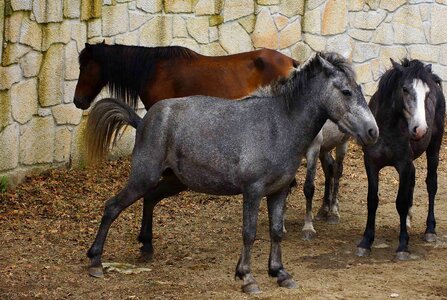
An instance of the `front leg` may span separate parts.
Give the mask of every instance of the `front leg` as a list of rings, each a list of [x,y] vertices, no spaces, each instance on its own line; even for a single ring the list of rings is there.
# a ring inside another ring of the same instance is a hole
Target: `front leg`
[[[412,161],[405,161],[405,162],[397,166],[397,170],[399,173],[399,188],[396,201],[396,207],[399,214],[400,220],[400,224],[399,245],[396,252],[396,258],[400,260],[405,260],[409,259],[409,252],[408,247],[409,237],[406,224],[409,209],[411,205],[412,199],[413,188],[415,183],[415,168]]]
[[[296,284],[292,277],[284,268],[282,263],[281,244],[283,233],[282,229],[283,223],[283,218],[285,202],[289,190],[286,187],[283,191],[267,196],[267,200],[269,219],[270,230],[271,246],[269,258],[269,276],[276,277],[279,285],[286,288],[296,288]]]
[[[330,203],[330,208],[328,216],[328,224],[337,224],[340,222],[339,205],[338,197],[339,183],[343,173],[343,161],[347,151],[348,147],[348,142],[346,141],[336,147],[336,155],[334,167],[334,171],[333,186],[332,195],[330,198],[331,202]]]
[[[320,150],[321,143],[314,142],[308,150],[306,154],[307,166],[306,178],[303,189],[306,199],[306,213],[304,223],[304,225],[302,229],[303,233],[303,240],[311,240],[316,237],[316,232],[313,226],[313,222],[312,205],[315,188],[314,182],[316,173],[317,163],[318,157]]]
[[[368,256],[371,251],[371,247],[375,237],[375,223],[376,213],[378,206],[379,199],[378,196],[378,177],[380,169],[373,163],[368,159],[365,153],[364,161],[367,174],[368,182],[367,209],[368,211],[367,222],[362,241],[358,245],[357,256]]]

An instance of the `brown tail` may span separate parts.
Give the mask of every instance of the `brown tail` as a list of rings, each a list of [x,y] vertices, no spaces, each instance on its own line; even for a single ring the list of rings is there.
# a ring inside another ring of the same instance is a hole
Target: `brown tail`
[[[137,128],[142,119],[140,118],[132,108],[122,101],[112,98],[105,98],[97,102],[91,110],[88,116],[85,134],[87,150],[87,163],[94,163],[102,160],[107,156],[109,149],[115,145],[119,136],[119,133],[122,132],[127,125]]]

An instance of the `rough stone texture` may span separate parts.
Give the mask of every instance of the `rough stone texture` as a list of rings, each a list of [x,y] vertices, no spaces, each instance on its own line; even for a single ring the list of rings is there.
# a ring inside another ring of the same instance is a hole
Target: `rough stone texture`
[[[368,82],[372,81],[372,77],[371,68],[369,63],[366,63],[362,64],[356,64],[354,65],[354,69],[356,73],[357,77],[355,78],[357,79],[356,81],[360,84],[368,83]]]
[[[12,14],[12,15],[5,19],[5,41],[8,41],[14,43],[18,42],[20,38],[21,29],[21,25],[23,21],[24,17],[24,13],[22,12],[16,12]]]
[[[102,0],[81,0],[81,20],[85,21],[93,18],[97,18],[101,17],[102,9]]]
[[[283,15],[287,16],[288,17],[292,17],[298,15],[302,16],[303,14],[304,16],[304,6],[305,0],[282,0],[279,8],[279,12]]]
[[[257,48],[263,47],[273,49],[278,49],[278,33],[274,22],[272,17],[267,9],[264,9],[258,14],[254,30],[252,34],[253,46]]]
[[[57,162],[67,162],[70,160],[71,146],[72,133],[70,129],[66,127],[61,127],[56,129],[55,135],[55,139],[54,160]]]
[[[24,10],[28,11],[32,10],[32,0],[11,0],[11,6],[13,10],[13,11]]]
[[[199,44],[193,39],[185,38],[174,38],[172,41],[171,45],[183,46],[199,53],[201,52],[201,48]]]
[[[165,0],[163,1],[164,5],[164,8],[166,13],[187,13],[192,12],[193,8],[193,0]]]
[[[22,74],[19,65],[15,64],[10,66],[4,67],[0,66],[0,74],[2,74],[2,76],[0,76],[0,90],[10,89],[12,85],[13,84],[20,81],[21,79]]]
[[[0,132],[2,131],[4,127],[5,127],[11,123],[11,106],[10,102],[11,102],[9,90],[3,90],[5,91],[0,91]]]
[[[423,44],[425,45],[410,45],[408,48],[410,57],[413,59],[417,59],[421,60],[425,62],[432,62],[434,63],[439,61],[440,49],[438,46],[429,45]]]
[[[326,2],[326,0],[307,0],[306,3],[306,7],[308,10],[312,10],[323,5],[324,2]],[[332,1],[334,0],[330,0],[328,1]]]
[[[398,44],[425,43],[426,41],[421,19],[418,7],[408,6],[404,6],[397,11],[394,15],[393,20],[394,38],[394,42]]]
[[[63,70],[63,63],[64,47],[60,44],[53,44],[49,49],[45,55],[42,63],[42,67],[39,76],[39,102],[43,107],[50,106],[61,103],[63,98],[63,86],[62,81],[64,77]]]
[[[0,131],[0,143],[1,147],[0,156],[0,171],[3,171],[16,168],[18,164],[19,158],[18,154],[19,152],[19,124],[12,124]]]
[[[385,65],[383,65],[380,59],[372,59],[370,63],[372,73],[374,82],[375,81],[378,81],[380,78],[386,71]]]
[[[321,28],[321,11],[318,9],[317,9],[310,11],[306,11],[304,15],[303,28],[303,32],[307,33],[320,34]]]
[[[133,31],[139,28],[148,21],[152,18],[152,15],[146,14],[148,13],[143,13],[139,11],[129,11],[130,31]]]
[[[141,33],[140,44],[144,46],[166,46],[170,44],[172,40],[172,16],[156,16],[145,24],[140,30]]]
[[[133,45],[139,45],[139,43],[140,35],[138,31],[132,31],[134,32],[126,33],[115,36],[115,39],[114,44]]]
[[[402,46],[391,46],[389,47],[382,47],[380,53],[380,57],[382,64],[388,68],[391,66],[390,58],[394,59],[396,61],[400,61],[402,58],[407,57],[407,50]]]
[[[292,47],[291,52],[291,56],[297,60],[301,63],[305,62],[309,57],[311,57],[313,52],[311,48],[306,44],[302,42],[298,42],[295,46]]]
[[[307,45],[308,44],[314,51],[324,51],[326,47],[326,39],[323,37],[317,35],[309,34],[304,34],[304,38],[303,39]]]
[[[8,43],[3,53],[3,65],[10,65],[19,61],[19,59],[29,52],[29,48],[20,44],[14,43]]]
[[[323,17],[321,27],[322,25],[321,33],[324,35],[328,35],[339,34],[345,32],[347,27],[348,18],[348,14],[347,9],[346,0],[330,0],[326,2],[326,5],[323,12]]]
[[[327,44],[326,51],[331,51],[336,52],[340,54],[344,57],[349,59],[350,58],[351,58],[352,53],[352,49],[353,47],[351,38],[347,35],[337,35],[332,37],[331,37],[327,40]]]
[[[77,125],[80,123],[82,116],[82,110],[76,108],[74,104],[59,104],[61,105],[54,106],[52,109],[52,113],[56,122],[57,125],[66,124]]]
[[[447,45],[442,45],[444,46],[441,46],[440,50],[440,54],[439,63],[444,64],[442,65],[447,65]],[[445,80],[447,80],[446,78]]]
[[[128,25],[129,21],[127,4],[118,4],[115,6],[104,6],[102,16],[102,32],[103,36],[111,36],[127,32],[128,30]]]
[[[199,0],[195,7],[195,15],[200,16],[206,15],[210,15],[217,14],[218,12],[215,0]]]
[[[280,4],[281,1],[279,0],[257,0],[257,3],[260,5],[275,5]]]
[[[25,126],[20,129],[20,139],[27,142],[25,143],[20,143],[19,161],[25,165],[32,165],[40,163],[49,163],[53,161],[54,149],[54,131],[55,131],[53,119],[52,117],[35,117]]]
[[[46,51],[52,44],[61,43],[66,44],[70,41],[71,37],[71,26],[74,24],[69,21],[65,21],[61,23],[50,23],[46,25],[43,28],[42,51]]]
[[[244,28],[248,33],[252,33],[254,30],[256,22],[257,19],[255,15],[249,15],[251,16],[244,17],[238,20],[238,21]]]
[[[73,98],[75,93],[75,89],[77,84],[77,80],[75,81],[64,81],[63,89],[64,93],[64,96],[63,103],[71,103],[73,102]]]
[[[33,0],[33,13],[38,23],[61,22],[63,19],[63,5],[62,0],[50,0],[52,1],[44,0]]]
[[[221,46],[223,47],[226,52],[231,54],[234,53],[249,51],[253,50],[253,47],[251,39],[249,35],[239,23],[235,22],[228,22],[230,23],[225,23],[219,26],[219,33]]]
[[[30,20],[24,20],[22,23],[20,35],[20,43],[27,45],[31,47],[36,50],[41,50],[42,44],[42,30],[38,23],[34,22]]]
[[[353,62],[357,62],[361,63],[374,58],[378,56],[380,50],[380,46],[368,43],[356,43],[353,53],[353,57],[352,58]]]
[[[137,0],[136,3],[136,7],[146,12],[150,13],[154,13],[161,12],[163,8],[163,1],[161,0]]]
[[[431,27],[430,42],[433,44],[437,44],[446,43],[447,41],[447,6],[437,6],[435,7],[437,8],[432,10],[431,23]]]
[[[74,80],[78,79],[79,75],[78,51],[77,48],[76,43],[75,41],[71,41],[64,49],[65,55],[64,53],[65,61],[64,69],[65,69],[64,75],[64,79],[67,80]]]
[[[349,36],[354,39],[357,40],[365,42],[369,42],[371,40],[373,33],[373,32],[369,30],[355,29],[350,29],[348,32]]]
[[[217,27],[209,27],[209,33],[210,43],[218,41],[219,37],[218,35],[218,31]]]
[[[205,55],[212,56],[219,56],[226,55],[228,54],[221,45],[220,43],[216,42],[205,45],[201,45],[201,53]]]
[[[81,0],[64,0],[63,5],[63,13],[64,17],[68,18],[72,18],[75,19],[80,17],[80,14]]]
[[[364,0],[349,0],[349,5],[348,7],[349,11],[359,11],[363,10],[364,2]]]
[[[209,41],[209,30],[208,32],[209,25],[209,21],[207,17],[197,17],[193,18],[189,18],[187,21],[187,29],[191,37],[192,37],[199,43],[208,43]]]
[[[384,9],[391,12],[396,10],[398,8],[406,3],[406,0],[381,0],[380,4],[380,8]]]
[[[87,34],[86,36],[87,29],[87,25],[84,23],[78,23],[71,26],[71,39],[75,41],[76,43],[77,49],[79,53],[85,46],[86,41],[87,43]]]
[[[383,23],[375,30],[372,41],[375,43],[385,45],[392,45],[394,41],[394,32],[392,24],[388,23]]]
[[[386,13],[383,11],[371,11],[365,12],[361,11],[363,12],[354,12],[350,13],[350,26],[354,28],[363,29],[376,29],[379,25],[386,17]]]
[[[23,124],[27,122],[31,119],[34,114],[37,114],[37,78],[32,79],[24,80],[12,86],[10,95],[11,99],[12,115],[14,120],[19,123]]]
[[[88,38],[90,38],[97,37],[101,35],[101,27],[102,23],[100,19],[92,19],[94,20],[90,20],[87,24],[87,34]]]
[[[281,50],[282,49],[287,48],[301,40],[301,24],[299,19],[297,19],[297,20],[289,25],[284,29],[280,32],[279,41]]]
[[[279,31],[285,28],[288,24],[289,23],[289,19],[286,17],[281,15],[277,15],[273,17],[276,25]]]
[[[250,0],[225,0],[224,7],[224,22],[226,22],[240,18],[254,13],[254,1]]]
[[[175,15],[173,18],[173,37],[180,37],[184,38],[188,37],[188,31],[186,25],[186,21],[183,17],[179,15]]]

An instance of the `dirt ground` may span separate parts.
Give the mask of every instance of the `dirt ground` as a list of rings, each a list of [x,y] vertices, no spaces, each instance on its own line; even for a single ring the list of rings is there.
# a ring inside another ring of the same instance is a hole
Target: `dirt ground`
[[[92,278],[87,273],[88,260],[85,254],[94,239],[105,201],[123,186],[129,170],[129,159],[122,159],[103,164],[95,169],[53,170],[45,174],[29,178],[13,192],[0,195],[0,299],[7,299],[243,299],[251,297],[240,292],[241,281],[234,281],[234,270],[241,248],[241,197],[220,197],[186,192],[162,202],[156,209],[154,222],[155,252],[154,260],[148,264],[139,261],[139,244],[137,240],[141,217],[141,202],[126,210],[112,226],[105,247],[103,262],[127,263],[151,269],[147,272],[128,275],[110,271],[101,279]],[[289,197],[286,225],[288,231],[283,242],[283,260],[286,268],[295,278],[299,287],[293,290],[279,289],[275,280],[267,276],[267,265],[269,246],[267,210],[264,200],[261,206],[257,238],[253,251],[252,268],[263,293],[253,298],[266,299],[388,299],[447,299],[447,158],[447,145],[444,141],[439,171],[439,185],[436,207],[438,242],[429,245],[422,240],[427,212],[427,199],[425,185],[425,156],[417,160],[417,181],[415,191],[415,208],[410,240],[411,260],[404,262],[393,261],[398,235],[398,216],[394,204],[397,188],[397,175],[393,169],[386,169],[381,172],[380,202],[377,218],[376,242],[371,257],[358,259],[354,254],[366,222],[366,202],[367,182],[359,147],[353,144],[345,161],[345,171],[341,183],[340,200],[341,222],[337,226],[315,221],[318,237],[312,241],[302,241],[302,231],[305,201],[302,191],[304,168],[296,175],[300,185]],[[319,207],[323,191],[323,174],[320,168],[317,176],[314,212]]]

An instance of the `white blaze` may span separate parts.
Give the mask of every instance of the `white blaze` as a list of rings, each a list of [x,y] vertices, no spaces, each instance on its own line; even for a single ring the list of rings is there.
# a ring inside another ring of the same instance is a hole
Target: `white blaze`
[[[429,91],[429,89],[428,85],[421,80],[419,79],[414,79],[413,83],[413,87],[416,93],[416,103],[417,103],[413,121],[413,125],[419,127],[427,128],[427,125],[425,115],[425,102],[426,96]]]

